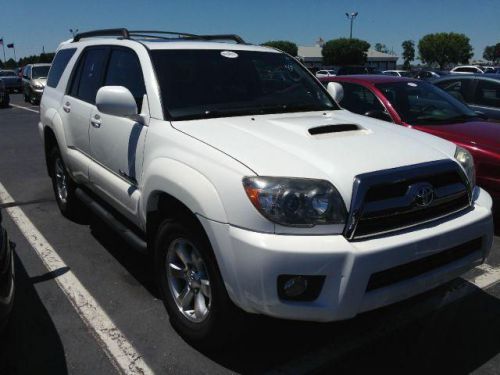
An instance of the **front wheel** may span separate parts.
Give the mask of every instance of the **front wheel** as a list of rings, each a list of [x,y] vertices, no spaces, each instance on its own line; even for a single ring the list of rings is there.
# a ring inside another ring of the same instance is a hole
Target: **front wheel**
[[[238,328],[236,321],[240,313],[229,299],[208,240],[200,228],[188,221],[180,222],[166,220],[161,223],[157,233],[155,244],[155,266],[157,280],[162,298],[169,315],[172,326],[186,339],[196,344],[204,346],[221,344],[227,341],[231,332]]]
[[[77,186],[73,181],[68,173],[65,165],[58,148],[53,148],[50,154],[51,167],[52,183],[56,201],[61,212],[65,216],[73,220],[78,220],[84,217],[85,213],[85,209],[76,196],[75,191]]]

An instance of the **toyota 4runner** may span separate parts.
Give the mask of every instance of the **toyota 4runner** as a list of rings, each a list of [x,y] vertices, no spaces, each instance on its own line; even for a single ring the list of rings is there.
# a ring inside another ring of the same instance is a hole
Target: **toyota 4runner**
[[[47,166],[59,208],[66,217],[75,218],[83,213],[82,203],[133,246],[151,254],[159,289],[173,326],[187,339],[206,343],[223,338],[241,311],[283,318],[324,322],[350,318],[357,314],[399,301],[451,280],[484,261],[491,247],[493,227],[490,196],[475,184],[474,164],[470,153],[445,140],[342,110],[332,98],[336,86],[323,87],[294,57],[271,48],[247,44],[237,35],[199,35],[114,29],[83,33],[59,46],[41,102],[39,130],[44,143]]]

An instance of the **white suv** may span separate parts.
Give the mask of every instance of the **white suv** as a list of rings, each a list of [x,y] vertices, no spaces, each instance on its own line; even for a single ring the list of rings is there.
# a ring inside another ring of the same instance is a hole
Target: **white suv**
[[[41,103],[40,133],[45,145],[47,165],[61,213],[71,218],[82,214],[82,202],[134,246],[152,254],[158,285],[173,326],[191,341],[212,342],[234,328],[233,319],[242,311],[282,318],[323,322],[351,318],[359,313],[386,305],[422,292],[458,276],[484,261],[492,244],[491,197],[475,184],[473,160],[468,152],[445,140],[342,110],[329,95],[337,89],[332,82],[327,90],[293,57],[270,48],[246,44],[238,36],[207,36],[129,31],[122,29],[82,33],[58,48]]]

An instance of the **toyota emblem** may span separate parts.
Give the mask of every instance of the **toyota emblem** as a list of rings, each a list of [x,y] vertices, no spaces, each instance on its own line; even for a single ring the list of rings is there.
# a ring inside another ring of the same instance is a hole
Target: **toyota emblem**
[[[434,190],[431,184],[419,184],[414,190],[414,203],[418,206],[422,207],[426,207],[430,205],[432,202],[434,198]]]

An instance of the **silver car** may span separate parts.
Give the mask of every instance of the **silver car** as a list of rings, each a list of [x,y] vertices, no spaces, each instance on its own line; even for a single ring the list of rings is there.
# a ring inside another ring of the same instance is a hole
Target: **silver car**
[[[52,64],[29,64],[24,67],[23,72],[23,86],[24,98],[25,102],[29,102],[33,104],[39,103],[45,87],[48,73]]]

